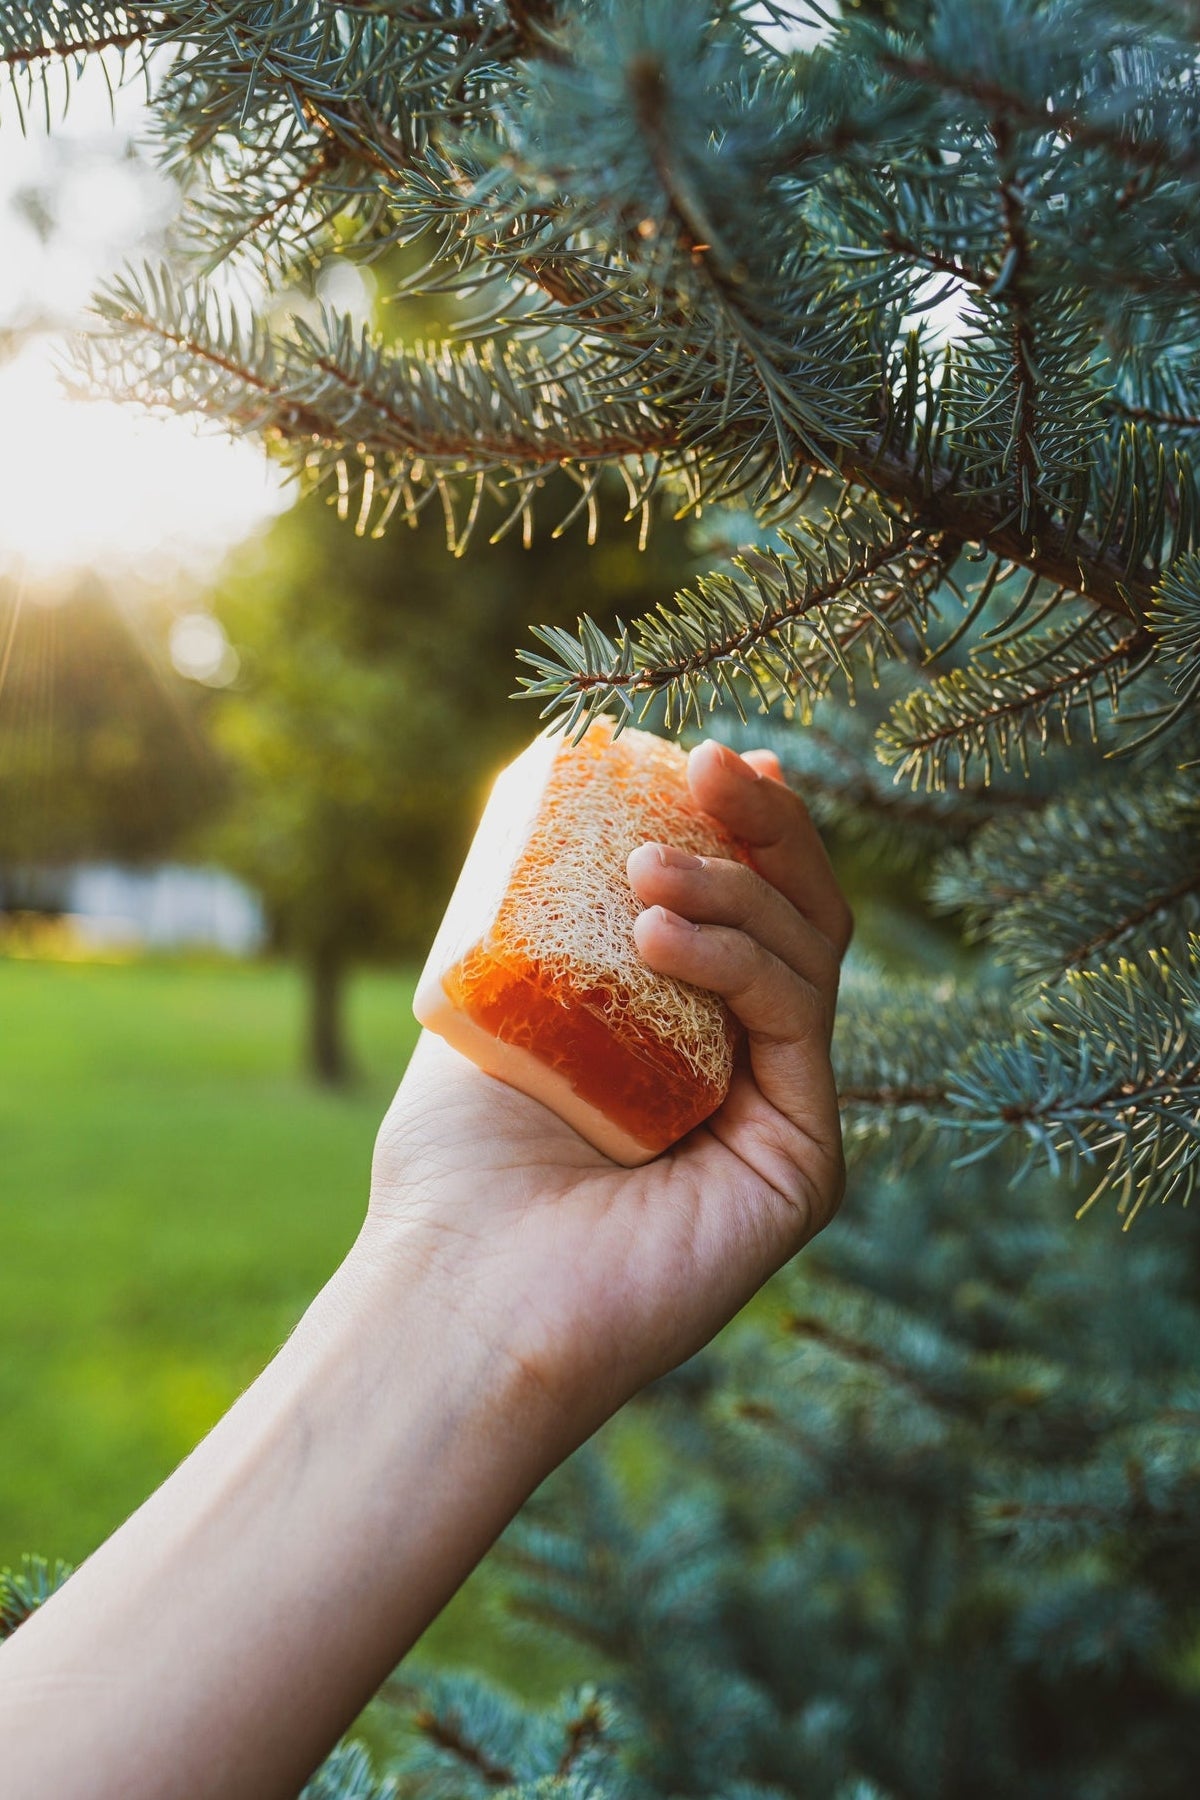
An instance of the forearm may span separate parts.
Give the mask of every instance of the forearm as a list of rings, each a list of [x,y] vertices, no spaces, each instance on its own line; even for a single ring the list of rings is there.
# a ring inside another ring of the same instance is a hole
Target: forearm
[[[188,1460],[0,1651],[0,1738],[7,1800],[86,1792],[95,1800],[180,1797],[261,1800],[292,1794],[450,1595],[562,1450],[538,1392],[474,1324],[465,1323],[415,1251],[409,1266],[400,1245],[382,1255],[360,1243],[314,1303],[275,1360]]]

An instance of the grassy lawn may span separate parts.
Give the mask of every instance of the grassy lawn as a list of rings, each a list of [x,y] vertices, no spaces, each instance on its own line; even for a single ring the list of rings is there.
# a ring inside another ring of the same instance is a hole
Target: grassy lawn
[[[77,1562],[166,1475],[261,1368],[350,1244],[362,1215],[374,1132],[414,1041],[410,979],[392,973],[362,976],[351,994],[351,1036],[365,1073],[360,1087],[345,1097],[320,1093],[299,1072],[302,996],[298,980],[286,967],[213,964],[72,965],[0,960],[0,1566],[31,1550]],[[511,1645],[489,1621],[486,1568],[440,1620],[422,1647],[442,1660],[470,1660],[531,1693],[558,1690],[564,1669],[524,1648],[514,1668]]]
[[[0,1563],[32,1547],[75,1560],[88,1552],[186,1452],[261,1367],[351,1241],[361,1216],[375,1125],[414,1040],[409,982],[393,975],[364,978],[353,992],[353,1034],[369,1076],[350,1098],[319,1094],[298,1074],[301,992],[292,972],[276,967],[60,964],[0,960],[0,1411],[6,1424],[0,1474]]]

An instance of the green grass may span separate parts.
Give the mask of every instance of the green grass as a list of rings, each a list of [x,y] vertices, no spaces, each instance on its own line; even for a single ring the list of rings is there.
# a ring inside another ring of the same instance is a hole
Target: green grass
[[[0,1567],[31,1551],[76,1562],[91,1551],[173,1468],[260,1370],[349,1247],[363,1214],[374,1133],[415,1040],[410,976],[377,973],[361,976],[350,989],[350,1033],[363,1077],[353,1092],[333,1096],[314,1087],[300,1071],[303,995],[298,978],[288,967],[213,963],[60,964],[0,959]],[[527,1642],[518,1651],[496,1620],[486,1563],[426,1635],[420,1657],[477,1666],[533,1698],[547,1697],[584,1672],[567,1666],[561,1650]]]
[[[287,968],[154,964],[96,966],[0,961],[0,1414],[5,1422],[0,1464],[0,1564],[34,1547],[75,1561],[90,1550],[175,1465],[261,1367],[347,1248],[362,1217],[374,1129],[414,1041],[409,980],[383,974],[361,979],[352,990],[352,1033],[367,1074],[360,1089],[345,1097],[319,1093],[298,1072],[302,994]]]

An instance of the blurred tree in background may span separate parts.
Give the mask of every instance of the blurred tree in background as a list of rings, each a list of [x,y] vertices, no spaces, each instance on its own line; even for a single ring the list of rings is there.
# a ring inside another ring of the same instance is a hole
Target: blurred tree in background
[[[203,691],[181,681],[166,658],[166,607],[127,609],[95,578],[83,577],[68,592],[39,595],[13,580],[0,585],[0,666],[4,695],[0,715],[0,911],[56,906],[62,874],[75,861],[100,858],[134,863],[169,855],[215,811],[226,792],[219,761],[208,734]]]
[[[351,536],[328,506],[307,499],[232,559],[214,606],[241,660],[238,682],[216,702],[216,737],[234,782],[232,802],[212,840],[219,854],[264,896],[280,942],[306,970],[310,996],[309,1061],[319,1080],[337,1083],[351,1071],[340,1011],[344,975],[352,963],[376,956],[419,958],[431,940],[482,808],[489,780],[529,739],[529,711],[508,704],[516,673],[514,645],[538,621],[572,622],[583,604],[608,620],[643,609],[688,568],[683,531],[668,520],[640,553],[635,533],[612,518],[589,555],[574,535],[525,547],[516,533],[489,549],[479,540],[456,562],[448,557],[440,514],[376,541]]]

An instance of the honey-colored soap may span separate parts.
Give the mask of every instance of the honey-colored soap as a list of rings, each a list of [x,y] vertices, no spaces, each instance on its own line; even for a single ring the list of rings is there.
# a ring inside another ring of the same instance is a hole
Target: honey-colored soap
[[[726,1098],[739,1028],[718,996],[650,971],[635,949],[632,926],[642,907],[625,874],[630,850],[652,839],[698,854],[746,858],[744,848],[691,801],[685,756],[674,744],[631,728],[614,738],[613,721],[600,717],[577,744],[544,733],[499,776],[418,985],[413,1007],[418,1020],[487,1072],[543,1102],[604,1153],[628,1167],[648,1161],[709,1116]]]

